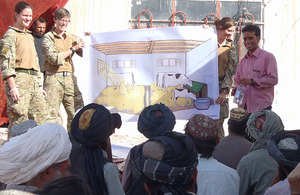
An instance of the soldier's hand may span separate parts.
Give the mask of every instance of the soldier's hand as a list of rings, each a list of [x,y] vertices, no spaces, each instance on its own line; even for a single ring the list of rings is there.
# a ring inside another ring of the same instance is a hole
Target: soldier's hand
[[[85,47],[85,42],[83,41],[81,41],[74,46],[75,51],[77,51],[77,50]]]
[[[218,96],[218,97],[216,101],[217,104],[223,104],[225,102],[227,94],[223,92]]]
[[[12,99],[14,102],[19,101],[20,101],[20,97],[19,93],[18,88],[14,88],[10,90],[10,94]]]

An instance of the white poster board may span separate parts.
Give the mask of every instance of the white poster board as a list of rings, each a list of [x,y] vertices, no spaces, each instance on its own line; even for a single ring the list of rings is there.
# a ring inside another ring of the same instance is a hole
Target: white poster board
[[[186,120],[195,114],[205,114],[215,119],[219,119],[219,105],[214,102],[218,96],[218,83],[217,40],[216,34],[212,28],[204,29],[202,27],[186,26],[178,27],[138,29],[122,31],[99,33],[91,34],[90,47],[85,49],[84,62],[89,64],[84,65],[85,69],[88,73],[83,80],[77,70],[77,73],[80,90],[85,94],[85,104],[96,102],[102,104],[107,107],[116,107],[121,115],[123,121],[132,122],[136,121],[140,113],[144,107],[158,103],[163,103],[169,107],[174,113],[177,119],[182,120]],[[85,86],[82,91],[82,86]]]

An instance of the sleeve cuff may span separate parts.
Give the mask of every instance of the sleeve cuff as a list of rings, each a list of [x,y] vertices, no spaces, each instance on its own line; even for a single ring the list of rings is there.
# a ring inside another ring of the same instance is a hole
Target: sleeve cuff
[[[16,73],[14,69],[9,70],[7,69],[8,70],[3,70],[1,73],[2,79],[5,80],[9,77],[12,76],[16,76]]]
[[[64,53],[60,53],[59,52],[58,57],[57,65],[62,66],[64,65],[65,61],[64,57]]]

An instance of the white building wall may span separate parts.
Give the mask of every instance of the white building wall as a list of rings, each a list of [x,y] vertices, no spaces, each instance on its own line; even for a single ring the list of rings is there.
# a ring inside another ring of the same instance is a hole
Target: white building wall
[[[271,52],[275,55],[278,64],[279,82],[275,89],[275,99],[273,105],[274,110],[282,119],[286,130],[296,129],[300,129],[300,88],[299,84],[300,82],[300,69],[299,65],[300,61],[300,51],[298,46],[300,43],[299,33],[300,27],[299,19],[300,19],[300,0],[265,0],[264,14],[264,40],[263,48]]]
[[[65,7],[65,8],[69,10],[71,14],[71,22],[69,25],[69,30],[75,33],[80,34],[84,32],[106,32],[120,30],[125,30],[129,28],[128,23],[130,18],[131,4],[131,0],[69,0]]]

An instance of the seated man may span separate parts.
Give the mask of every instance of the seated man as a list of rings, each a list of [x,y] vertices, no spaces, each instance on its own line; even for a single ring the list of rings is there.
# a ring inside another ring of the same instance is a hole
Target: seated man
[[[11,128],[10,135],[12,137],[17,136],[26,132],[31,128],[32,128],[38,125],[37,124],[34,120],[27,120],[25,121],[24,121],[16,125],[15,125]],[[0,191],[6,189],[6,185],[0,182]],[[1,147],[6,141],[4,141],[0,146]]]
[[[75,116],[71,124],[71,132],[72,136],[81,146],[73,148],[70,156],[71,164],[70,173],[80,176],[86,180],[92,191],[95,195],[99,194],[120,195],[124,194],[119,177],[119,172],[116,165],[112,163],[107,159],[107,155],[101,146],[114,131],[116,127],[119,127],[120,121],[122,119],[113,116],[104,106],[93,103],[82,108]]]
[[[299,186],[300,180],[300,163],[298,163],[298,164],[295,168],[288,176],[288,180],[290,187],[291,194],[294,195],[300,194],[300,184]]]
[[[278,132],[283,131],[284,127],[280,118],[276,113],[269,110],[262,110],[251,114],[247,123],[247,130],[255,140],[249,153],[242,158],[239,163],[237,167],[237,171],[240,177],[240,195],[261,195],[265,193],[265,191],[270,185],[277,173],[278,167],[277,162],[268,154],[267,147],[267,143],[271,136],[276,134]]]
[[[68,170],[70,165],[69,158],[71,150],[71,144],[66,130],[61,125],[54,123],[46,123],[46,124],[34,127],[27,132],[12,138],[0,148],[0,181],[8,185],[6,189],[15,189],[32,192],[33,191],[42,188],[47,182],[65,176],[69,174]]]
[[[291,194],[290,186],[287,177],[296,167],[300,161],[300,130],[295,130],[293,131],[283,131],[279,132],[270,138],[267,145],[268,153],[272,157],[277,161],[278,165],[278,172],[272,183],[272,187],[268,188],[264,195],[287,194]]]
[[[188,122],[185,129],[185,133],[191,138],[198,152],[198,164],[197,169],[198,173],[197,178],[197,194],[202,195],[225,195],[223,194],[238,195],[239,193],[239,176],[235,170],[219,162],[212,157],[212,154],[216,145],[217,145],[219,140],[218,135],[218,125],[216,121],[209,117],[201,114],[197,114],[192,117]]]
[[[230,112],[230,117],[228,121],[228,129],[229,135],[224,138],[220,140],[220,142],[216,147],[214,151],[212,156],[217,160],[222,163],[234,169],[236,169],[239,162],[242,157],[245,156],[249,152],[252,145],[249,141],[244,138],[245,134],[246,124],[249,117],[247,111],[241,108],[233,108]]]
[[[68,176],[66,177],[60,178],[52,181],[48,183],[44,186],[42,190],[37,191],[33,192],[36,194],[43,195],[89,195],[93,195],[93,194],[89,186],[86,182],[85,180],[78,176]]]
[[[164,194],[181,195],[194,194],[195,192],[196,168],[198,163],[197,158],[197,153],[193,144],[190,138],[183,134],[175,132],[170,132],[165,135],[156,137],[139,145],[132,148],[130,155],[132,171],[133,176],[142,181],[143,181],[146,189],[150,195]]]
[[[138,131],[143,134],[146,138],[151,139],[161,135],[164,135],[169,132],[172,132],[176,122],[175,116],[169,108],[163,104],[155,104],[144,108],[138,119]],[[130,195],[141,194],[147,194],[146,190],[142,181],[138,180],[136,177],[132,176],[131,169],[130,156],[130,152],[127,157],[123,172],[122,185],[124,190],[126,194]]]

